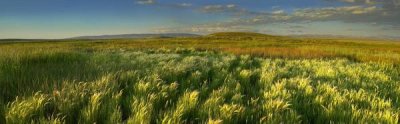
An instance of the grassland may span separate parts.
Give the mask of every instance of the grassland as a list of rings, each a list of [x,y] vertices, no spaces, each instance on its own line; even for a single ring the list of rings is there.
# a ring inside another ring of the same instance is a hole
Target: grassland
[[[218,33],[212,35],[196,38],[170,38],[91,40],[72,40],[17,43],[9,42],[0,44],[0,123],[164,123],[400,123],[400,42],[357,39],[327,39],[295,38],[246,33]]]

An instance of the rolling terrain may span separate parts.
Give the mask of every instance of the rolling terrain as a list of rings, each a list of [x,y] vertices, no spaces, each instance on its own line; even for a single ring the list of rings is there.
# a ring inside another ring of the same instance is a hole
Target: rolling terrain
[[[125,39],[142,38],[167,38],[184,37],[199,37],[200,35],[193,34],[177,33],[167,33],[163,34],[127,34],[113,35],[109,35],[91,36],[83,36],[68,38],[66,39]]]

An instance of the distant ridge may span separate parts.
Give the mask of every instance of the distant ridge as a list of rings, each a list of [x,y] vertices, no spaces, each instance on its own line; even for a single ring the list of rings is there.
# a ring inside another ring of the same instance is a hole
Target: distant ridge
[[[213,33],[206,36],[211,37],[272,37],[272,35],[262,34],[262,33],[246,32],[219,32],[217,33]]]
[[[302,35],[285,35],[289,37],[300,38],[329,38],[346,39],[359,39],[364,40],[362,39],[373,40],[389,40],[400,41],[400,36],[396,37],[386,36],[356,36],[340,35],[315,35],[309,34],[306,34]]]
[[[185,37],[197,37],[201,36],[201,35],[185,33],[167,33],[163,34],[127,34],[111,35],[107,35],[89,36],[83,36],[68,38],[66,39],[123,39],[140,38],[168,38]]]
[[[272,35],[259,33],[249,32],[216,32],[218,33],[214,33],[204,36],[207,37],[217,38],[234,39],[254,38],[256,39],[259,38],[328,38],[347,39],[356,39],[365,40],[363,39],[370,40],[387,40],[400,41],[400,36],[396,37],[384,36],[357,36],[337,35],[314,35],[310,34],[296,35]]]
[[[164,33],[158,34],[154,33],[144,34],[125,34],[109,35],[81,36],[68,38],[58,39],[28,39],[18,38],[0,39],[0,43],[15,42],[41,42],[45,41],[48,42],[57,41],[61,41],[73,39],[89,40],[104,39],[129,39],[152,38],[177,38],[181,37],[196,38],[206,38],[219,39],[242,40],[253,40],[281,38],[323,38],[321,39],[327,38],[332,39],[330,38],[339,39],[347,39],[370,40],[387,40],[396,41],[400,42],[400,36],[395,37],[395,36],[390,37],[390,36],[357,36],[335,35],[314,35],[310,34],[294,35],[273,35],[260,33],[250,32],[217,32],[206,35],[202,35],[186,33]]]

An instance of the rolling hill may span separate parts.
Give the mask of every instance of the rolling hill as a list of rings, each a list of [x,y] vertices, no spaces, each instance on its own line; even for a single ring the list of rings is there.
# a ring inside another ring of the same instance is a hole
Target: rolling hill
[[[166,33],[164,34],[126,34],[112,35],[108,35],[90,36],[83,36],[68,38],[69,39],[123,39],[140,38],[167,38],[184,37],[198,37],[202,35],[193,34],[183,33]]]

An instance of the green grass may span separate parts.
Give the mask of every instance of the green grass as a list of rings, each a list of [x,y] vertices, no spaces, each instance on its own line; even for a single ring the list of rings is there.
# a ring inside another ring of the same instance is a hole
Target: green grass
[[[247,34],[240,37],[228,37],[224,33],[198,38],[178,38],[156,39],[75,41],[69,40],[61,42],[13,43],[0,44],[0,123],[163,123],[400,123],[400,72],[398,43],[394,42],[359,41],[343,39],[305,39]]]

